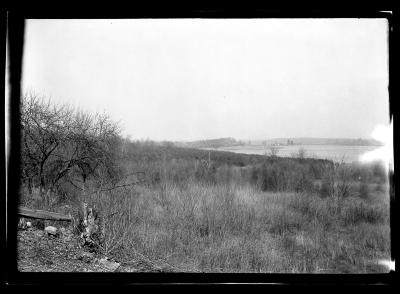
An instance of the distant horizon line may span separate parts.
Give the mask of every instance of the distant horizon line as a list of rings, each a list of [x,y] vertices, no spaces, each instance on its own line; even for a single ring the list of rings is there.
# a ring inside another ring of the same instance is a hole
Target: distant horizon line
[[[182,139],[178,140],[164,139],[160,139],[158,140],[150,138],[129,138],[132,140],[148,141],[163,142],[187,142],[206,141],[226,139],[232,139],[236,141],[264,141],[276,140],[299,139],[307,139],[330,140],[356,140],[371,141],[375,141],[379,142],[377,140],[372,138],[358,137],[281,137],[265,138],[261,138],[243,139],[232,137],[219,137],[215,138],[214,136],[214,138],[192,139]],[[129,137],[131,136],[126,136]]]

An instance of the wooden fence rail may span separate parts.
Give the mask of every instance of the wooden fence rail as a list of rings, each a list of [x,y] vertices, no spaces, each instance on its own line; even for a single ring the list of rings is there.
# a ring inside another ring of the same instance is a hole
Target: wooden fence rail
[[[50,220],[65,221],[72,221],[72,217],[70,216],[59,213],[52,212],[41,210],[32,209],[20,206],[19,208],[18,206],[18,215],[25,217],[40,219]]]

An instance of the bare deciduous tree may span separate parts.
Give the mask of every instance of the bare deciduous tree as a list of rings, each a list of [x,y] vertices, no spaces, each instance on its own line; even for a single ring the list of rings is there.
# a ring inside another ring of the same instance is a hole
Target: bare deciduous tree
[[[47,191],[54,191],[61,180],[66,180],[77,186],[76,180],[81,179],[81,188],[85,191],[85,181],[91,177],[102,183],[109,183],[118,178],[118,170],[116,161],[119,145],[119,127],[106,114],[97,114],[93,116],[83,112],[78,112],[65,105],[57,106],[31,93],[22,98],[21,120],[22,136],[22,159],[23,181],[31,192],[33,187],[39,187],[39,193],[43,198]]]

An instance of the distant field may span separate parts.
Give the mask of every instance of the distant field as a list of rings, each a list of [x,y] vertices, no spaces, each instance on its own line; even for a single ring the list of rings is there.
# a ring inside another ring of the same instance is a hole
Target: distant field
[[[291,157],[297,154],[302,147],[306,151],[305,157],[325,159],[336,161],[342,161],[350,163],[354,161],[358,161],[361,155],[366,152],[372,151],[380,147],[377,146],[355,146],[333,145],[290,145],[286,146],[278,146],[278,151],[277,156],[284,157]],[[209,150],[229,151],[231,152],[249,154],[257,154],[262,155],[269,152],[268,148],[261,145],[245,145],[239,146],[213,148],[203,148]]]

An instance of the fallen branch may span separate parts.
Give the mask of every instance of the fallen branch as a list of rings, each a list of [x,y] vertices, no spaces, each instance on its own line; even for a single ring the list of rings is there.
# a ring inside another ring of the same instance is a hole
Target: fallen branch
[[[28,209],[30,208],[23,207],[19,206],[21,207],[18,207],[18,215],[25,217],[33,218],[38,219],[52,220],[63,221],[72,221],[72,217],[70,216],[64,215],[60,213],[51,212],[42,210]]]

